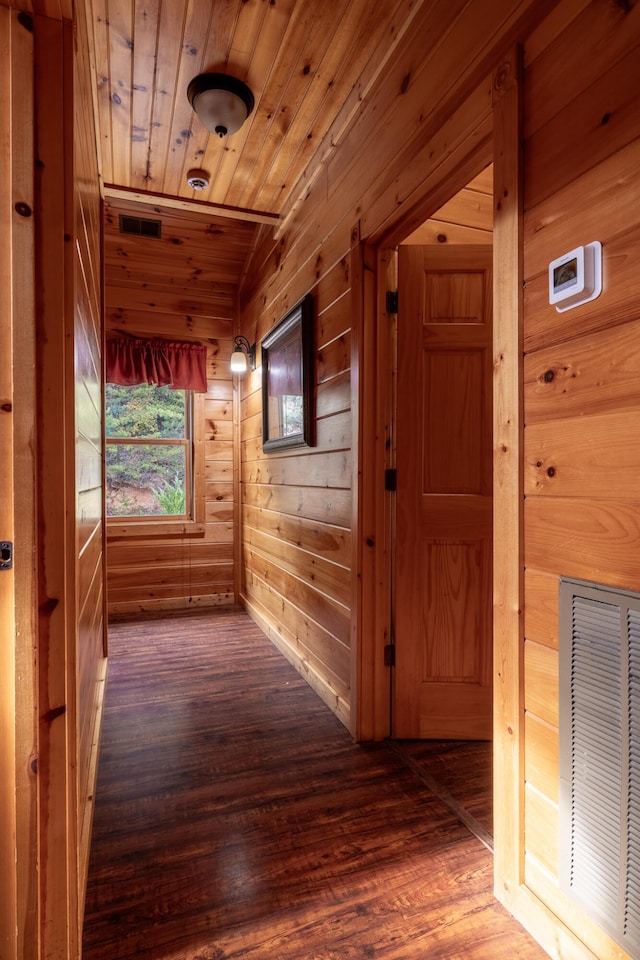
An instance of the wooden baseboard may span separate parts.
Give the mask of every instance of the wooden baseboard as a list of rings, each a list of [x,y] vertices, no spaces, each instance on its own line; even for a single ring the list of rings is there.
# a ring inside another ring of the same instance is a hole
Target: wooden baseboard
[[[607,960],[611,960],[615,957],[621,960],[631,960],[621,948],[616,948],[615,953],[595,954],[566,926],[562,923],[558,916],[546,905],[523,883],[516,891],[505,892],[500,883],[499,878],[495,878],[494,895],[509,912],[554,960]]]
[[[78,858],[78,901],[80,924],[84,915],[84,911],[90,852],[93,818],[98,770],[98,762],[108,667],[108,661],[105,657],[101,663],[97,678],[96,705],[93,721],[87,795],[85,806],[81,813],[79,835]]]
[[[350,730],[350,704],[338,694],[321,675],[316,672],[309,662],[302,658],[295,648],[274,626],[253,602],[242,596],[239,601],[253,620],[262,630],[274,645],[285,657],[345,726]]]
[[[191,597],[119,602],[107,604],[107,612],[109,621],[113,622],[120,618],[129,618],[138,614],[145,614],[163,611],[171,611],[178,612],[198,608],[226,606],[234,604],[237,600],[232,593],[226,593]]]

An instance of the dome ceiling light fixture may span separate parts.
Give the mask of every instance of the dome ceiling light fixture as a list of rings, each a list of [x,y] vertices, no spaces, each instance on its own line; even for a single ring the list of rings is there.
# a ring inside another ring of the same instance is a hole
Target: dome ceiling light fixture
[[[238,131],[253,110],[255,102],[252,92],[245,83],[229,75],[218,73],[203,73],[192,79],[188,85],[187,96],[193,109],[205,127],[222,138]]]

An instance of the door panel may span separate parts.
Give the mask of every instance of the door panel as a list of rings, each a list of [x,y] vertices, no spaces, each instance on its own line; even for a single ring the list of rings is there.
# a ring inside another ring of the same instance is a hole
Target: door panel
[[[426,247],[406,246],[399,249],[398,381],[396,569],[396,667],[394,673],[393,731],[396,737],[483,739],[491,738],[492,556],[492,414],[491,247]]]

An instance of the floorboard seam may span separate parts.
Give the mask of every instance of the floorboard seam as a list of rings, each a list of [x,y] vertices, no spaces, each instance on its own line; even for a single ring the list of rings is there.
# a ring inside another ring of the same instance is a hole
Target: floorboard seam
[[[420,766],[402,747],[398,742],[392,739],[386,739],[386,743],[390,748],[413,773],[423,782],[434,795],[438,797],[486,848],[493,854],[494,847],[493,838],[487,829],[454,798],[452,794],[431,775]]]

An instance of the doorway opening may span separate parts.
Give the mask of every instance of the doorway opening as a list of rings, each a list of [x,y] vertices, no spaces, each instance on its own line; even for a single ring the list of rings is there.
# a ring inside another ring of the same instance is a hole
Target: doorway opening
[[[393,356],[393,457],[397,468],[396,507],[392,535],[392,608],[394,651],[390,696],[391,736],[405,760],[469,820],[469,827],[490,846],[492,831],[492,597],[493,531],[492,488],[492,282],[493,170],[491,163],[395,248],[398,296]]]

